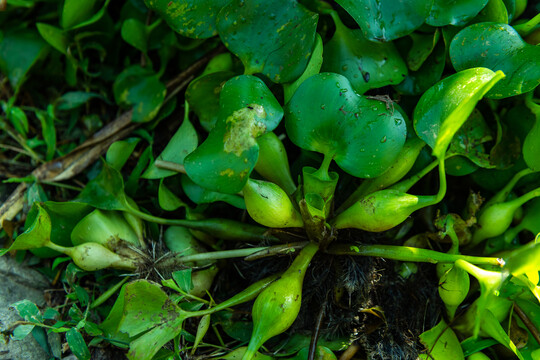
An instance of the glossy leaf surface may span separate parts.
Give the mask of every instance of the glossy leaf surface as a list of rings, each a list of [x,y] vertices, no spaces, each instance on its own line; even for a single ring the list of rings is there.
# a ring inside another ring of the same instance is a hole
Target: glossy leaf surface
[[[414,127],[418,136],[433,148],[434,155],[440,158],[445,153],[452,138],[461,126],[467,119],[477,103],[484,95],[503,75],[484,68],[475,68],[459,72],[442,80],[426,91],[419,101],[414,111]]]
[[[161,16],[173,30],[184,36],[191,38],[198,38],[202,39],[211,37],[217,34],[215,22],[218,14],[222,7],[228,3],[228,0],[144,0],[146,6]]]
[[[333,158],[342,169],[356,177],[374,177],[383,173],[393,162],[403,146],[406,136],[406,126],[402,116],[398,111],[393,111],[391,104],[359,95],[353,89],[349,81],[341,75],[330,73],[321,73],[308,79],[302,84],[286,107],[286,129],[291,140],[298,146],[306,150],[317,151]]]
[[[485,7],[489,0],[458,0],[450,2],[445,0],[434,0],[429,16],[426,20],[426,23],[432,26],[441,26],[452,25],[457,26],[466,24],[469,20],[473,18]]]
[[[243,75],[229,80],[223,87],[220,98],[220,116],[215,127],[204,142],[192,153],[185,160],[185,166],[188,176],[197,184],[214,191],[233,194],[242,189],[257,161],[258,155],[258,146],[256,138],[268,131],[272,131],[279,123],[283,115],[283,110],[271,92],[261,80],[253,76]]]
[[[382,87],[387,85],[400,83],[407,74],[407,66],[396,49],[393,43],[378,43],[367,40],[359,29],[353,30],[346,27],[335,14],[334,19],[336,26],[336,31],[330,41],[325,44],[322,71],[337,73],[347,77],[357,92],[361,95],[370,89]]]
[[[210,131],[214,126],[219,116],[219,99],[222,88],[225,83],[234,76],[234,73],[227,71],[220,71],[203,76],[191,82],[186,91],[186,98],[191,108],[195,113],[204,129]]]
[[[246,74],[262,73],[274,82],[279,83],[291,82],[300,77],[306,67],[314,45],[318,15],[309,11],[301,4],[293,0],[278,0],[274,1],[258,0],[233,0],[220,11],[217,21],[217,26],[220,37],[227,48],[241,59],[244,65]],[[257,13],[257,22],[246,21],[255,13]]]
[[[459,32],[453,39],[450,45],[450,57],[454,68],[458,71],[469,68],[481,66],[495,71],[501,70],[507,77],[501,81],[485,96],[497,99],[518,95],[535,89],[540,82],[540,48],[526,43],[511,26],[501,23],[479,23],[468,27]]]
[[[430,12],[431,5],[431,1],[417,0],[400,1],[388,0],[337,0],[337,3],[341,5],[355,20],[360,26],[366,38],[372,41],[390,41],[409,34],[422,25]]]

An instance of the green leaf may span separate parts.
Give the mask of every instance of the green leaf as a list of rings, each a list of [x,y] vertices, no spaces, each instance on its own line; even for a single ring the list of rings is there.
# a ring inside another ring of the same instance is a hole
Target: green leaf
[[[527,273],[540,271],[540,264],[538,260],[540,257],[540,243],[536,243],[533,241],[514,250],[504,258],[505,263],[504,270],[514,276],[518,276]]]
[[[183,165],[185,157],[197,148],[198,140],[197,132],[186,115],[182,124],[175,133],[160,155],[155,159],[158,160],[171,162],[179,165]],[[156,166],[154,161],[142,175],[142,178],[149,179],[155,179],[164,178],[178,173],[172,170],[163,169]]]
[[[206,140],[195,151],[185,158],[184,164],[188,176],[197,184],[213,191],[232,194],[239,192],[243,187],[256,163],[259,149],[255,138],[273,129],[278,125],[283,115],[283,111],[279,103],[262,80],[250,75],[242,75],[229,80],[223,87],[220,98],[220,115],[218,121]]]
[[[11,337],[15,340],[22,340],[34,330],[35,326],[36,325],[18,325],[13,331],[13,333]]]
[[[0,256],[2,256],[9,251],[16,250],[23,250],[39,248],[44,246],[51,241],[51,219],[47,211],[43,207],[36,203],[36,206],[38,210],[38,214],[30,227],[26,229],[26,231],[18,236],[10,247],[7,249],[0,250]]]
[[[217,19],[217,28],[222,41],[229,50],[240,58],[245,68],[245,74],[262,73],[274,82],[279,83],[285,83],[293,81],[301,76],[309,60],[314,45],[318,14],[312,13],[299,3],[293,0],[276,0],[272,1],[260,0],[233,0],[221,10]],[[257,21],[246,21],[252,18],[253,14],[257,14]]]
[[[535,116],[535,121],[533,126],[525,138],[522,149],[523,155],[525,162],[529,168],[535,171],[540,171],[540,156],[537,155],[540,154],[540,105],[535,104],[531,104],[531,109]]]
[[[310,77],[319,73],[322,66],[323,60],[323,44],[321,36],[316,32],[316,38],[312,56],[311,56],[307,66],[302,75],[292,83],[283,84],[284,88],[284,103],[287,103],[291,99],[295,92],[303,81]]]
[[[7,76],[12,86],[17,92],[24,81],[31,67],[41,58],[45,56],[48,49],[48,45],[35,30],[25,29],[20,29],[14,31],[4,32],[0,45],[0,71]]]
[[[141,139],[139,138],[129,138],[129,139],[117,141],[111,144],[106,154],[106,162],[113,168],[120,171],[129,158],[133,152],[135,148]]]
[[[66,29],[72,28],[77,25],[88,19],[93,15],[95,6],[100,0],[89,0],[81,2],[78,0],[65,0],[63,6],[62,10],[60,23],[63,28]]]
[[[414,111],[414,127],[417,135],[433,149],[433,155],[440,158],[444,155],[454,135],[468,118],[479,100],[492,88],[494,84],[504,76],[501,72],[495,73],[487,68],[474,68],[459,72],[440,81],[424,93],[420,99]]]
[[[130,343],[130,349],[128,353],[128,358],[136,360],[148,360],[153,359],[154,355],[168,342],[180,334],[182,330],[182,326],[184,319],[183,317],[177,317],[175,319],[159,325]]]
[[[437,30],[432,34],[412,33],[410,36],[413,42],[412,46],[409,51],[407,57],[407,64],[410,70],[415,71],[419,70],[422,65],[429,56],[433,51],[439,39],[440,34],[438,30]]]
[[[178,318],[181,311],[176,304],[170,301],[166,293],[162,290],[160,285],[146,280],[137,280],[125,285],[124,304],[121,321],[120,319],[118,330],[127,333],[132,337],[151,329],[156,326],[173,322],[174,320]]]
[[[216,18],[219,12],[230,0],[145,0],[145,3],[148,8],[154,11],[165,20],[172,29],[182,35],[191,38],[203,39],[211,37],[217,34],[216,27]]]
[[[157,114],[165,98],[166,92],[166,87],[159,81],[159,77],[150,70],[142,68],[138,65],[134,65],[124,70],[116,79],[113,85],[113,90],[116,102],[120,105],[128,107],[133,106],[132,122],[146,122],[152,120]]]
[[[126,211],[130,208],[124,189],[123,179],[119,172],[105,162],[103,162],[103,167],[99,175],[90,181],[81,192],[75,201],[88,204],[99,209],[106,210],[119,210]]]
[[[149,31],[144,23],[137,19],[132,18],[124,21],[121,28],[121,35],[124,40],[129,44],[142,52],[146,53],[148,48],[147,46],[148,42]]]
[[[540,82],[540,47],[527,44],[511,26],[501,23],[480,23],[469,26],[458,33],[453,39],[450,45],[450,58],[456,71],[479,66],[485,67],[495,71],[500,70],[507,76],[492,88],[485,97],[499,99],[517,95],[528,92],[536,88]]]
[[[464,360],[463,352],[459,341],[453,330],[442,319],[436,326],[420,335],[420,340],[425,347],[428,353],[419,355],[419,359],[455,360]]]
[[[191,108],[195,113],[199,119],[201,125],[205,130],[209,131],[214,127],[219,115],[219,99],[222,88],[226,82],[234,76],[234,73],[230,71],[219,71],[202,76],[192,81],[186,91],[186,98]]]
[[[36,26],[40,34],[46,42],[61,53],[67,56],[68,47],[71,41],[69,37],[64,34],[63,30],[49,24],[43,23],[37,23]]]
[[[25,321],[34,323],[39,324],[43,322],[42,316],[38,308],[35,303],[34,303],[29,300],[22,300],[10,305],[10,307],[14,308],[18,313]]]
[[[393,84],[399,84],[407,74],[407,67],[393,43],[379,43],[367,40],[359,29],[352,30],[343,25],[337,14],[333,13],[336,30],[331,40],[325,44],[322,71],[337,73],[347,77],[356,91],[362,94],[371,89]]]
[[[408,74],[400,84],[395,86],[395,89],[399,92],[406,95],[421,95],[428,89],[441,79],[445,65],[446,49],[445,43],[440,40],[427,59],[422,64],[418,71],[409,71]]]
[[[368,40],[386,42],[405,36],[409,34],[422,25],[429,14],[432,2],[423,0],[415,0],[401,1],[397,2],[393,0],[337,0],[336,2],[344,8],[354,19],[360,26],[365,36]]]
[[[66,334],[66,339],[69,346],[73,354],[80,360],[90,360],[91,356],[90,352],[82,336],[75,328],[71,328]]]
[[[53,243],[63,246],[71,246],[71,232],[79,222],[83,218],[92,211],[92,208],[86,204],[71,202],[56,202],[48,201],[41,204],[40,207],[50,216],[51,228],[50,238]],[[59,256],[58,252],[45,248],[40,248],[36,249],[32,249],[31,252],[38,257],[50,257]],[[31,214],[30,212],[28,216],[31,220],[36,215]]]
[[[5,112],[6,110],[6,116],[10,121],[17,132],[26,139],[29,129],[29,124],[28,119],[24,111],[18,107],[13,107],[7,108],[7,104],[4,103],[2,107]]]
[[[334,159],[343,170],[357,177],[374,177],[383,173],[395,160],[404,144],[406,136],[406,124],[401,114],[397,111],[393,111],[391,104],[359,95],[353,89],[349,81],[341,75],[330,73],[321,73],[306,80],[298,89],[286,107],[286,130],[292,142],[303,149],[320,152]]]
[[[181,270],[172,273],[172,276],[177,285],[185,292],[189,292],[193,288],[192,277],[192,270],[193,269],[190,268]]]
[[[242,197],[237,195],[227,194],[217,192],[206,189],[201,187],[195,183],[187,176],[182,176],[181,181],[183,190],[190,200],[197,204],[202,204],[211,203],[219,201],[222,201],[240,209],[246,209],[244,201]]]
[[[468,119],[460,128],[452,139],[448,150],[448,154],[456,154],[464,156],[477,166],[485,168],[493,168],[489,158],[489,154],[485,152],[483,144],[489,141],[493,140],[490,129],[487,124],[482,115],[477,109],[474,109]],[[452,157],[449,161],[457,157]],[[447,171],[449,166],[447,161]]]
[[[158,191],[158,200],[160,207],[164,210],[169,211],[173,211],[181,207],[187,208],[187,205],[182,201],[169,189],[165,185],[163,180],[161,180]]]
[[[508,24],[509,20],[509,16],[505,4],[503,0],[489,0],[486,6],[480,12],[471,22],[477,23],[486,22],[491,22],[504,23]]]
[[[489,0],[457,0],[450,2],[443,0],[434,0],[430,13],[426,21],[426,23],[432,26],[442,26],[451,25],[458,26],[466,24],[469,20],[473,18],[485,7]]]
[[[54,121],[55,123],[55,118],[46,112],[40,111],[35,112],[36,117],[40,120],[43,138],[45,142],[47,149],[45,156],[45,160],[49,161],[53,159],[56,151],[56,131]]]
[[[80,91],[75,91],[71,92],[68,92],[61,96],[58,100],[56,104],[56,110],[67,111],[75,109],[83,105],[90,100],[94,98],[99,98],[105,100],[103,96],[97,93]]]

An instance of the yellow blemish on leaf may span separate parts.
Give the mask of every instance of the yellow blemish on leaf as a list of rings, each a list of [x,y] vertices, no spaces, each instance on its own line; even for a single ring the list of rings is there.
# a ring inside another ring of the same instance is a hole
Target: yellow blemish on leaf
[[[251,104],[246,107],[233,112],[233,114],[226,119],[226,130],[223,138],[224,146],[224,151],[228,153],[234,153],[235,155],[240,157],[242,153],[255,145],[257,137],[265,133],[266,129],[266,125],[260,120],[265,119],[267,115],[262,105]]]
[[[220,172],[220,176],[225,176],[225,175],[229,177],[232,177],[234,175],[234,171],[230,168],[228,168]]]

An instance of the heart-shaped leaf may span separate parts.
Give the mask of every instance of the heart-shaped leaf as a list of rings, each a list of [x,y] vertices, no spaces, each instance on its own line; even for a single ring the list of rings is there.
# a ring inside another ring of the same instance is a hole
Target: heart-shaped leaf
[[[205,130],[209,131],[214,127],[219,115],[219,99],[222,88],[225,83],[234,76],[234,73],[229,71],[220,71],[203,76],[196,79],[191,82],[186,91],[186,98],[191,108],[195,113],[199,119],[201,125]]]
[[[284,83],[293,81],[301,76],[309,60],[314,44],[318,15],[311,12],[295,0],[276,0],[272,1],[260,0],[233,0],[220,11],[217,21],[217,28],[222,41],[229,50],[239,57],[244,65],[246,74],[262,73],[276,83]],[[257,14],[257,21],[248,21],[255,13]]]
[[[366,38],[372,41],[390,41],[412,33],[412,32],[423,24],[430,11],[432,2],[421,0],[396,1],[391,0],[336,0],[355,20],[360,26]]]
[[[540,83],[540,47],[527,44],[510,25],[499,23],[478,23],[470,26],[460,31],[453,39],[450,45],[450,58],[456,71],[479,66],[485,67],[494,71],[501,70],[507,77],[501,80],[485,97],[498,99],[517,95],[528,92],[536,88]]]
[[[359,95],[354,91],[350,82],[342,75],[330,73],[321,73],[306,80],[298,89],[286,107],[286,129],[291,140],[301,148],[322,153],[334,159],[341,168],[354,176],[367,178],[380,175],[392,164],[404,144],[406,136],[406,124],[401,114],[392,108],[392,104]]]
[[[229,0],[144,0],[146,6],[161,16],[173,30],[186,37],[202,39],[211,37],[217,34],[215,22],[218,14],[222,7],[227,4]]]
[[[159,80],[158,75],[147,69],[142,68],[136,65],[125,69],[116,79],[113,85],[113,90],[116,102],[120,105],[128,107],[133,106],[132,122],[146,122],[151,120],[157,115],[166,95],[166,88]]]
[[[434,0],[429,16],[426,20],[426,23],[432,26],[439,26],[453,25],[457,26],[466,24],[469,20],[473,18],[485,7],[489,0],[455,0],[451,2],[444,0]]]
[[[206,140],[192,153],[186,157],[184,163],[187,174],[197,184],[214,191],[232,194],[237,193],[242,189],[257,161],[259,148],[255,138],[268,131],[272,131],[279,123],[283,115],[283,110],[278,102],[262,80],[250,75],[242,75],[229,80],[223,87],[220,98],[220,115],[218,121]]]
[[[498,81],[505,76],[500,72],[495,73],[487,68],[474,68],[461,71],[442,80],[426,91],[419,101],[414,111],[414,127],[417,135],[433,149],[433,155],[441,159],[444,155],[454,135],[470,115],[477,103],[493,86]]]
[[[336,26],[336,30],[331,40],[325,44],[322,71],[337,73],[346,76],[357,92],[361,95],[370,89],[382,87],[387,85],[400,83],[407,74],[407,67],[393,43],[378,43],[367,40],[359,29],[351,30],[345,26],[334,11],[332,15]]]

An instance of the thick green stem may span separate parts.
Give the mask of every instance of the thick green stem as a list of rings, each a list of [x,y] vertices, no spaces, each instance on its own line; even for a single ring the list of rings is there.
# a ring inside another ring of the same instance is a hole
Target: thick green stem
[[[525,23],[516,25],[515,24],[514,28],[522,37],[530,34],[540,22],[540,13]]]
[[[512,190],[519,180],[525,176],[536,172],[528,168],[522,170],[515,174],[509,182],[500,190],[488,201],[484,204],[484,208],[486,208],[493,204],[503,202],[505,201]]]
[[[261,291],[273,282],[280,277],[281,274],[275,274],[259,281],[249,286],[249,287],[225,301],[213,307],[208,309],[191,312],[186,312],[186,318],[191,317],[203,316],[217,312],[237,305],[251,300],[255,298]]]
[[[94,309],[102,304],[118,291],[125,282],[131,278],[126,276],[125,278],[116,284],[111,287],[100,296],[96,299],[90,304],[90,309]]]
[[[182,226],[190,229],[199,230],[225,240],[245,241],[262,240],[279,241],[274,236],[267,234],[268,229],[261,227],[232,220],[215,218],[198,220],[174,219],[166,219],[154,216],[133,208],[129,206],[128,212],[139,217],[144,220],[164,225],[178,226]]]
[[[366,245],[344,244],[333,244],[327,250],[327,252],[334,255],[372,256],[395,260],[413,262],[446,263],[452,263],[460,259],[474,264],[483,265],[489,265],[502,266],[504,263],[503,259],[490,257],[480,257],[452,254],[443,253],[431,250],[411,247],[388,245]]]
[[[325,181],[329,181],[333,180],[330,177],[328,172],[330,164],[334,156],[332,153],[332,155],[324,154],[324,158],[319,169],[312,174],[314,176],[321,180]]]
[[[239,258],[246,257],[261,251],[267,250],[270,247],[257,247],[255,248],[251,248],[230,250],[216,251],[196,254],[183,256],[181,253],[177,253],[172,257],[162,261],[165,261],[163,262],[185,263],[201,261],[206,261],[224,259],[235,258]]]

